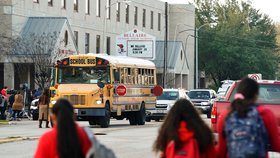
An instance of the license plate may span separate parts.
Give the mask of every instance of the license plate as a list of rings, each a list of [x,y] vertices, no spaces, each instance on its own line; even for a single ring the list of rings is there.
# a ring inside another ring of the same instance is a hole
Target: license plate
[[[156,110],[156,113],[166,113],[166,111],[164,110]]]
[[[78,109],[74,109],[74,114],[78,114]]]

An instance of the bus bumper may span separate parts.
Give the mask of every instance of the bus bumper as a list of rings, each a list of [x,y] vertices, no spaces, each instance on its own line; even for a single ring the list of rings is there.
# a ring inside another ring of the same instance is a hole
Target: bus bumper
[[[103,108],[101,109],[75,109],[75,111],[74,111],[77,117],[77,120],[85,121],[89,120],[94,117],[100,117],[105,116],[105,109]]]

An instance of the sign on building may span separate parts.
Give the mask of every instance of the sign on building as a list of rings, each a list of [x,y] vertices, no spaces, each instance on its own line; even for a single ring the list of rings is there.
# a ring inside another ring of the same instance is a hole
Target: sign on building
[[[248,74],[248,77],[255,80],[262,80],[262,74]]]
[[[116,51],[115,55],[121,56],[125,56],[141,58],[152,60],[155,58],[156,40],[157,39],[153,36],[143,32],[137,29],[134,29],[134,30],[127,32],[116,37]]]

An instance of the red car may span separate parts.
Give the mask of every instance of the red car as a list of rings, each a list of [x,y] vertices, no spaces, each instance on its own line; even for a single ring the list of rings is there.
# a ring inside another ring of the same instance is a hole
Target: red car
[[[270,109],[274,113],[277,118],[278,122],[278,128],[280,128],[280,81],[279,81],[260,80],[262,81],[257,81],[259,84],[260,89],[259,90],[259,98],[258,103],[259,105],[263,105]],[[212,128],[214,132],[217,132],[216,127],[217,122],[220,114],[226,109],[230,107],[231,102],[233,99],[236,92],[237,84],[238,86],[239,81],[236,81],[228,90],[223,101],[216,101],[214,102],[211,114],[211,118]]]

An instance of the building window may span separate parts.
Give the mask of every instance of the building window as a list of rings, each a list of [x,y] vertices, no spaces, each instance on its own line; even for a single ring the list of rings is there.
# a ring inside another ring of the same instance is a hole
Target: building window
[[[33,3],[39,3],[39,0],[33,0]]]
[[[53,0],[48,0],[48,4],[49,6],[53,6]]]
[[[143,25],[141,26],[146,27],[146,9],[143,9],[143,16],[142,23]]]
[[[134,9],[134,25],[137,26],[138,24],[138,7],[135,6]]]
[[[100,35],[97,35],[96,38],[96,53],[99,54],[100,52]]]
[[[74,11],[78,12],[78,0],[74,0]]]
[[[108,37],[106,39],[106,45],[107,43],[106,47],[106,51],[108,55],[112,54],[110,53],[111,39],[112,38]]]
[[[106,7],[106,13],[107,11],[106,17],[107,19],[111,19],[111,0],[107,0]]]
[[[149,28],[153,29],[154,27],[154,13],[155,12],[151,11],[151,26],[150,24],[151,27]]]
[[[129,5],[127,4],[125,5],[126,11],[126,23],[129,24]]]
[[[75,41],[76,46],[78,47],[78,31],[74,31],[74,35]]]
[[[90,39],[90,35],[91,34],[87,33],[85,35],[85,53],[89,53],[89,47]]]
[[[85,0],[85,14],[88,14],[89,16],[90,12],[90,0]]]
[[[120,22],[120,3],[119,1],[116,5],[116,21],[119,22]]]
[[[66,0],[61,0],[61,5],[62,9],[66,9]]]
[[[96,8],[97,6],[96,11],[96,16],[99,17],[100,17],[100,14],[101,10],[100,12],[101,5],[100,7],[101,3],[100,0],[96,0]]]
[[[64,38],[65,48],[68,44],[68,31],[66,30],[64,36]]]
[[[158,13],[158,31],[161,31],[161,13]]]

